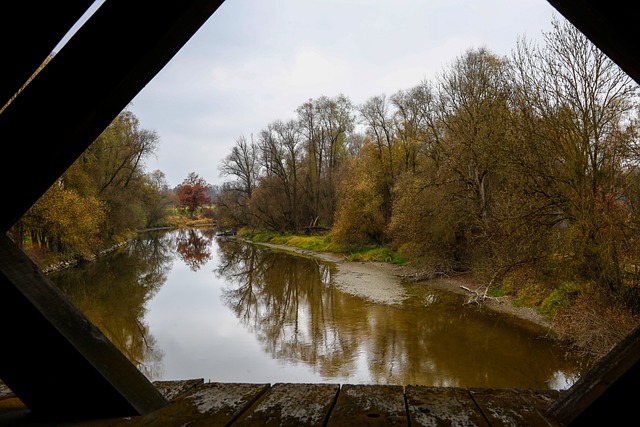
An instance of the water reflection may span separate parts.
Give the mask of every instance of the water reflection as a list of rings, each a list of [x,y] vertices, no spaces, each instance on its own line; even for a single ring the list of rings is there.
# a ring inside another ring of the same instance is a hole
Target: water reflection
[[[408,297],[402,304],[388,305],[378,304],[344,292],[335,284],[337,267],[333,264],[264,249],[232,239],[216,238],[211,230],[193,229],[143,235],[126,248],[77,268],[51,274],[51,278],[90,319],[151,379],[207,378],[217,381],[242,382],[322,382],[433,385],[471,387],[566,388],[579,376],[579,361],[565,357],[566,349],[543,338],[544,332],[534,333],[476,306],[464,306],[464,296],[441,292],[421,284],[404,284]]]
[[[330,284],[332,266],[310,259],[294,257],[231,241],[220,245],[221,266],[215,271],[229,283],[223,290],[222,297],[224,302],[243,322],[263,345],[264,351],[276,358],[291,361],[302,361],[310,365],[324,378],[348,377],[353,368],[354,355],[357,349],[354,338],[348,335],[342,336],[339,331],[331,328],[332,321],[324,316],[331,316],[335,293]],[[351,352],[340,351],[352,348]]]
[[[212,255],[211,250],[211,243],[215,234],[213,230],[204,228],[199,230],[195,229],[180,229],[176,231],[176,252],[182,260],[193,271],[197,271],[203,265],[210,260]]]
[[[565,388],[579,375],[577,362],[565,359],[565,349],[516,326],[508,325],[504,318],[464,305],[462,296],[438,292],[420,285],[406,285],[411,296],[402,306],[374,304],[340,291],[331,283],[336,267],[311,259],[296,257],[230,241],[219,244],[221,264],[216,271],[228,284],[223,291],[223,301],[259,339],[265,352],[278,359],[305,362],[322,378],[328,381],[345,378],[352,382],[371,382],[381,384],[423,384],[440,386],[544,388],[548,387]]]
[[[109,256],[101,257],[99,261],[84,264],[76,268],[53,273],[49,276],[69,298],[145,375],[151,378],[158,376],[161,370],[162,350],[158,347],[154,338],[149,332],[149,327],[145,321],[146,305],[160,289],[171,269],[175,247],[172,240],[161,234],[149,234],[145,239],[137,239],[127,246],[118,250]]]

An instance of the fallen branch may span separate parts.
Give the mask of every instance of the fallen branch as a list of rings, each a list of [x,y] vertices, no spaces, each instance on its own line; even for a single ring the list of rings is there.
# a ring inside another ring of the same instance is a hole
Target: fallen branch
[[[465,286],[461,285],[460,287],[470,293],[474,294],[474,296],[470,297],[466,304],[475,303],[479,305],[483,302],[488,299],[492,299],[498,303],[503,303],[498,297],[494,297],[487,295],[489,288],[487,285],[482,293],[477,290],[473,290]]]
[[[465,274],[465,272],[439,271],[424,270],[422,271],[416,272],[409,274],[404,274],[400,276],[402,278],[407,281],[416,282],[432,280],[439,279],[450,278],[456,276]]]

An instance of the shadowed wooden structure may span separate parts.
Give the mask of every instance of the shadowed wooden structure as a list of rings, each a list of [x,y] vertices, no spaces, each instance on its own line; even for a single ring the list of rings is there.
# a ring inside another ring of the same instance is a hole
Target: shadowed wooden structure
[[[4,325],[0,355],[0,378],[10,390],[0,390],[0,425],[38,425],[42,419],[61,423],[82,418],[90,425],[182,425],[190,422],[256,424],[299,425],[303,419],[309,424],[336,425],[360,423],[438,425],[454,414],[468,413],[470,425],[578,425],[603,420],[612,425],[634,416],[635,387],[639,380],[640,330],[634,332],[567,391],[470,390],[408,386],[204,384],[187,381],[173,384],[184,393],[176,393],[167,383],[150,383],[56,288],[5,234],[0,240],[0,324]],[[0,5],[4,25],[0,26],[5,66],[0,68],[0,102],[2,106],[24,88],[0,114],[4,167],[0,168],[5,200],[0,215],[0,225],[5,233],[80,155],[154,76],[158,73],[223,2],[211,0],[107,0],[25,88],[24,85],[68,31],[94,2],[85,0],[19,2],[11,0]],[[638,83],[640,79],[640,53],[635,37],[636,18],[627,1],[549,0],[550,4],[575,25]]]
[[[153,384],[171,403],[158,410],[144,416],[111,418],[77,421],[69,425],[84,427],[129,426],[166,427],[191,425],[226,426],[346,426],[375,425],[417,426],[543,426],[552,427],[561,425],[545,412],[560,392],[552,390],[507,390],[473,389],[415,386],[313,384],[293,384],[205,383],[202,379],[177,381],[160,381]],[[26,410],[14,396],[0,401],[0,411],[13,403],[13,415],[13,427],[42,427],[38,419],[21,416]]]

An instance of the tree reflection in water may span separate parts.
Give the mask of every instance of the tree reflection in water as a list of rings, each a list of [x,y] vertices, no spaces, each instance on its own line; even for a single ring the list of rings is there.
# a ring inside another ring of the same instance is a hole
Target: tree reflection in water
[[[111,254],[77,268],[51,273],[50,278],[88,318],[93,323],[151,380],[161,377],[163,355],[144,320],[147,301],[151,300],[164,283],[172,265],[175,248],[173,240],[164,233],[149,233]]]
[[[172,378],[191,378],[195,375],[278,382],[283,374],[287,381],[359,383],[477,387],[564,388],[571,384],[561,381],[579,376],[578,363],[565,357],[566,349],[542,338],[545,333],[533,333],[476,307],[463,305],[464,296],[438,291],[420,284],[404,284],[408,297],[402,304],[390,305],[379,304],[344,292],[334,285],[337,269],[334,264],[261,248],[232,239],[214,238],[213,230],[193,229],[142,235],[127,247],[87,265],[51,274],[51,278],[90,319],[151,379],[163,379],[163,357]],[[245,353],[255,342],[259,341],[258,349],[248,357]],[[259,378],[245,375],[260,369]],[[238,318],[246,330],[235,328]],[[149,333],[150,329],[157,334],[158,341]]]
[[[303,361],[325,378],[348,377],[354,371],[357,358],[358,336],[349,330],[342,331],[331,326],[337,321],[333,317],[336,292],[330,284],[334,266],[311,259],[301,258],[292,260],[291,256],[230,240],[219,245],[220,265],[215,271],[229,284],[223,291],[223,301],[252,332],[263,345],[264,350],[274,358],[286,360],[290,363]]]
[[[463,305],[463,296],[416,287],[412,291],[412,296],[401,305],[375,304],[341,291],[332,285],[335,265],[265,249],[231,240],[220,240],[218,246],[221,264],[215,271],[227,284],[222,293],[223,301],[259,340],[265,352],[289,364],[303,363],[311,367],[317,375],[329,381],[346,379],[350,382],[360,381],[381,384],[413,384],[472,387],[565,388],[579,376],[577,361],[565,359],[566,349],[521,328],[475,308]],[[558,384],[558,372],[569,384]]]
[[[211,243],[215,234],[213,229],[204,228],[206,229],[178,229],[176,235],[176,251],[185,264],[193,271],[197,271],[203,265],[212,258],[211,247]]]

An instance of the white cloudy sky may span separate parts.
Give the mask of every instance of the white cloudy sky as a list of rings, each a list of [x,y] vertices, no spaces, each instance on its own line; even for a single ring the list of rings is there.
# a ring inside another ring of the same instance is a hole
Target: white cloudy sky
[[[165,173],[169,186],[177,185],[193,171],[212,184],[222,183],[217,167],[240,135],[257,134],[272,121],[294,119],[296,108],[310,98],[345,94],[356,105],[375,95],[384,94],[390,95],[401,89],[408,89],[424,79],[433,79],[457,57],[470,48],[485,47],[497,54],[509,55],[520,36],[539,41],[543,31],[550,31],[552,16],[560,16],[546,0],[227,0],[173,59],[134,99],[130,109],[139,118],[143,128],[154,130],[159,134],[160,144],[156,155],[147,162],[147,170],[159,169]]]

